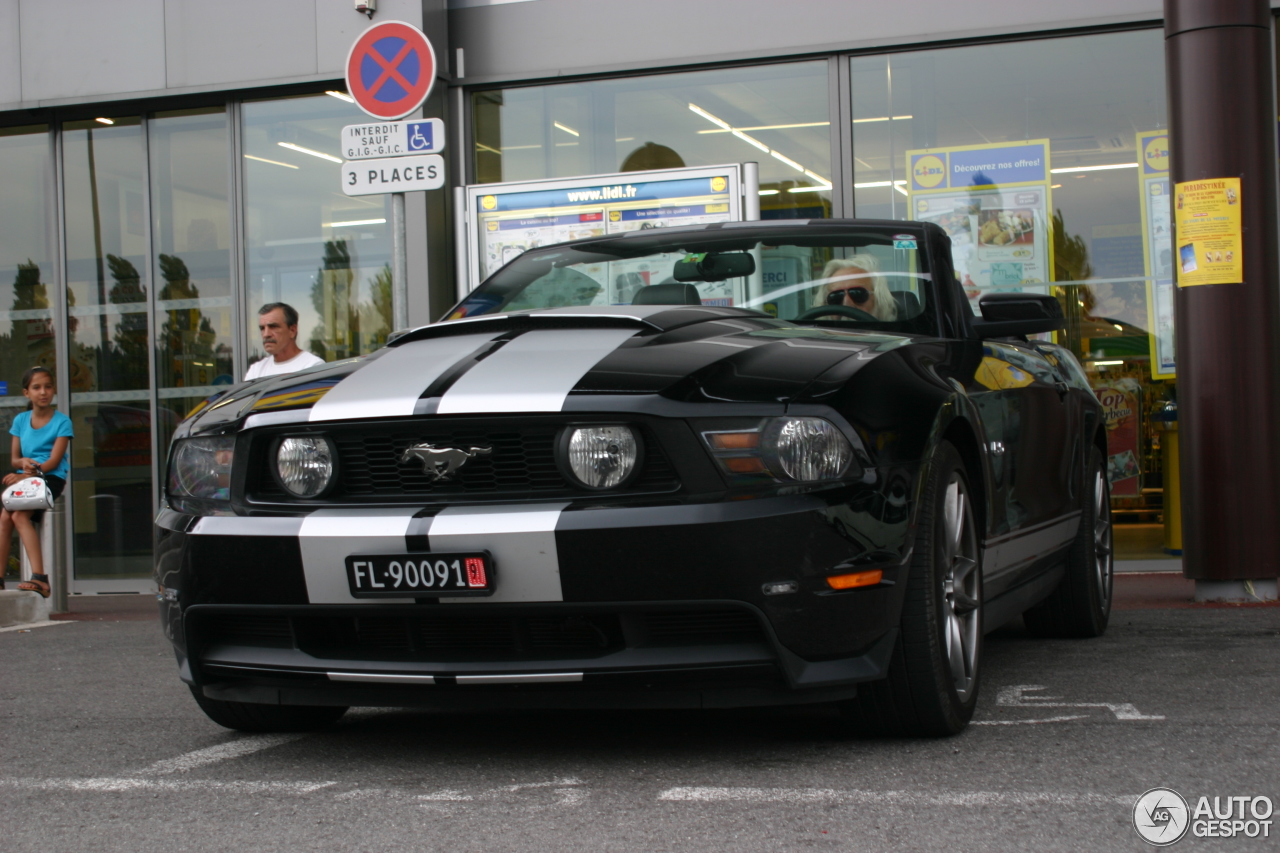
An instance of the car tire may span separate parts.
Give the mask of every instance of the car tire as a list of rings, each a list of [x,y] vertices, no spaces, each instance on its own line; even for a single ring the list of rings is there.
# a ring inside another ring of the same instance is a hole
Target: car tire
[[[311,706],[262,704],[213,699],[205,696],[200,688],[191,686],[191,692],[200,708],[213,722],[230,729],[247,732],[263,733],[300,732],[317,730],[333,724],[349,709],[343,706]]]
[[[1024,623],[1030,633],[1038,637],[1086,638],[1100,636],[1107,629],[1112,601],[1114,571],[1109,483],[1102,453],[1095,447],[1091,447],[1080,527],[1067,558],[1064,577],[1050,596],[1023,614]]]
[[[855,725],[857,733],[923,737],[950,736],[963,730],[972,717],[978,694],[982,648],[982,598],[980,541],[966,468],[955,447],[944,441],[937,448],[922,496],[914,550],[897,638],[886,679],[859,685],[857,697],[844,703],[843,712]]]

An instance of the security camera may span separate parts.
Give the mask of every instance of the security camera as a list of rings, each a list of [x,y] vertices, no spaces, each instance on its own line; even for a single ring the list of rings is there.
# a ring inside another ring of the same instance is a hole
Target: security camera
[[[355,11],[364,13],[370,19],[373,17],[377,6],[377,0],[354,0]]]

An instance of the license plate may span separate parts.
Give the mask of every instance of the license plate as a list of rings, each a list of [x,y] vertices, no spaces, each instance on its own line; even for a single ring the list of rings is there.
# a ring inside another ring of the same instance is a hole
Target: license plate
[[[346,557],[346,567],[351,594],[356,597],[462,596],[491,595],[494,590],[494,564],[488,552],[468,552],[464,553],[431,553],[375,555],[354,555]]]

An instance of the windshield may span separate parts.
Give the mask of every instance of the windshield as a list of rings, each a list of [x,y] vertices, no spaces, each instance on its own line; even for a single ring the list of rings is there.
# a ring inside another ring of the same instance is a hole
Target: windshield
[[[446,319],[569,306],[676,305],[733,306],[757,310],[780,319],[859,325],[927,333],[933,293],[920,233],[901,233],[902,222],[898,234],[885,230],[780,228],[775,235],[761,228],[717,231],[674,229],[667,236],[654,231],[639,239],[617,238],[554,246],[525,253],[494,274],[450,313]]]

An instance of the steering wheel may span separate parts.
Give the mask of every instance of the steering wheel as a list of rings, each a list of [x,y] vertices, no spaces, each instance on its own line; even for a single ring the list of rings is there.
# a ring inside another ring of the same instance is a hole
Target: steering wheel
[[[845,305],[830,305],[818,306],[807,310],[797,317],[796,321],[803,321],[814,320],[820,317],[832,315],[860,321],[879,322],[879,318],[868,312],[858,308]]]

